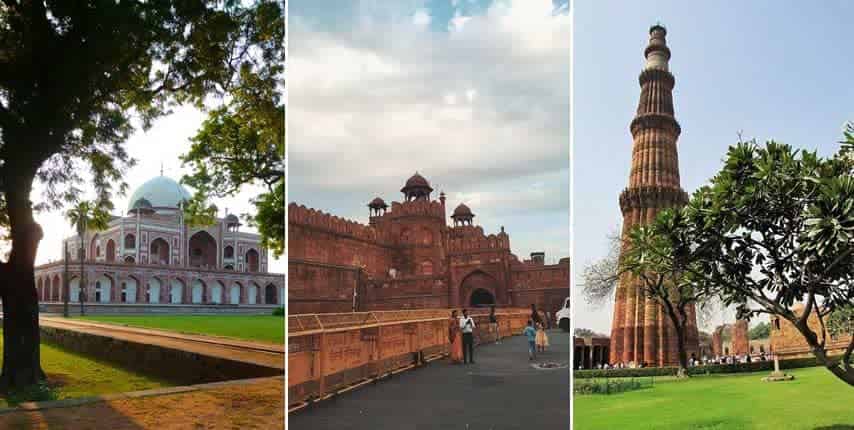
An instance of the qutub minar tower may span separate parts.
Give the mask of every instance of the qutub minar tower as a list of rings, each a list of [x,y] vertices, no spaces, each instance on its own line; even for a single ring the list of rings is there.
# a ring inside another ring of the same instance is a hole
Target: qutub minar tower
[[[681,129],[674,116],[672,92],[676,80],[667,68],[671,53],[666,44],[666,29],[660,25],[654,25],[649,29],[650,39],[645,51],[646,63],[639,77],[641,92],[636,115],[629,126],[633,137],[632,160],[628,186],[621,194],[619,200],[623,218],[623,237],[636,225],[650,223],[662,209],[681,206],[687,202],[687,193],[681,189],[678,163],[677,142]],[[630,276],[622,276],[617,287],[610,343],[610,363],[645,363],[651,366],[678,365],[678,347],[676,333],[670,320],[657,301],[645,297],[640,280]],[[698,335],[695,312],[692,306],[686,336],[686,350],[689,358],[698,351]]]

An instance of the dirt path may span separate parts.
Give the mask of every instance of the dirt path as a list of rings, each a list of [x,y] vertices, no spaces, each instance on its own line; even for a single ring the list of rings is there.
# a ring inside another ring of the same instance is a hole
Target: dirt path
[[[120,339],[132,342],[160,345],[167,348],[178,349],[204,355],[227,358],[285,370],[284,346],[198,335],[191,335],[153,329],[130,327],[114,324],[86,322],[60,318],[40,317],[40,325],[45,326],[77,331]]]
[[[284,429],[284,381],[282,377],[265,379],[237,385],[231,385],[183,393],[104,401],[78,406],[46,409],[38,411],[0,414],[0,429],[55,429],[96,430],[155,429],[159,430],[186,429]]]

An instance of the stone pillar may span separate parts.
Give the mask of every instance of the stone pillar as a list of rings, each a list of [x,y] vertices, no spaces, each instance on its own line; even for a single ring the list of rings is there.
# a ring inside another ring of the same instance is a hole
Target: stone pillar
[[[748,322],[745,320],[737,320],[732,331],[732,346],[734,355],[745,355],[749,354]]]

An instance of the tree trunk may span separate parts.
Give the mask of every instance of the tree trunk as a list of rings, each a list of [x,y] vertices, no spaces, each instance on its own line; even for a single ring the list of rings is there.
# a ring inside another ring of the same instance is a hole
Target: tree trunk
[[[40,341],[38,300],[34,276],[34,262],[38,244],[42,237],[41,227],[34,221],[31,203],[29,199],[35,170],[27,172],[10,172],[4,179],[12,245],[8,263],[4,267],[2,291],[3,307],[3,342],[3,363],[0,378],[0,389],[18,389],[45,380],[45,375],[40,366]]]
[[[37,296],[34,285],[33,266],[26,268],[10,267],[6,272],[5,279],[7,283],[3,297],[3,358],[2,375],[0,375],[0,389],[19,389],[45,380],[45,375],[40,366],[40,336],[38,320],[39,314]]]

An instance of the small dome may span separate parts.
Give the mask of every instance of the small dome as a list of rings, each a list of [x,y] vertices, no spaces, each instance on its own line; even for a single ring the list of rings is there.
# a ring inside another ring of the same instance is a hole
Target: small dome
[[[433,190],[428,181],[422,176],[417,172],[405,182],[405,186],[401,190],[401,192],[407,192],[407,190],[412,190],[421,188],[426,189],[433,192]]]
[[[471,210],[467,205],[460,203],[454,210],[452,216],[453,218],[462,217],[475,217]]]
[[[147,200],[153,209],[177,209],[180,202],[184,200],[189,200],[192,196],[183,186],[174,180],[165,176],[157,176],[147,181],[141,185],[134,191],[129,200],[131,205],[127,211],[133,210],[133,204],[138,200],[143,198]]]
[[[368,207],[374,209],[385,208],[389,207],[388,206],[381,197],[375,197],[368,205]]]
[[[240,225],[239,219],[236,215],[232,214],[230,214],[225,217],[225,221],[227,225]]]
[[[143,198],[140,198],[133,202],[132,206],[129,210],[129,212],[133,211],[133,212],[137,211],[146,212],[152,212],[153,210],[151,203],[147,199]]]

